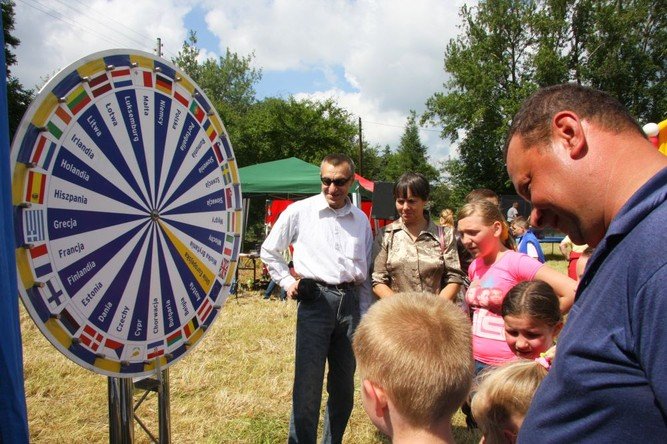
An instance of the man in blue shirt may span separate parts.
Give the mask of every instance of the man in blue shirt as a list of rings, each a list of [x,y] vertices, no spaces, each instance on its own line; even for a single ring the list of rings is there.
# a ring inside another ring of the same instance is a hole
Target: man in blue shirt
[[[583,276],[567,322],[559,339],[554,365],[535,396],[519,435],[519,442],[561,443],[568,442],[664,442],[667,437],[667,325],[664,317],[667,312],[667,228],[667,158],[658,152],[646,138],[639,126],[619,102],[605,93],[574,84],[564,84],[541,89],[525,102],[512,123],[505,148],[508,172],[518,193],[532,203],[531,222],[534,226],[550,225],[569,235],[573,242],[596,247]]]

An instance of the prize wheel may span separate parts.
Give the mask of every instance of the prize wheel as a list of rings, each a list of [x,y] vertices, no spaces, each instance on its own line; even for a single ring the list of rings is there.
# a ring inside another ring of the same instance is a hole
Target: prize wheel
[[[114,377],[147,376],[170,366],[194,347],[217,316],[228,295],[240,247],[242,207],[238,172],[232,149],[221,120],[205,94],[181,69],[151,54],[132,50],[111,50],[90,55],[69,66],[47,83],[25,114],[12,145],[12,181],[19,294],[30,315],[46,338],[69,359],[95,372]]]

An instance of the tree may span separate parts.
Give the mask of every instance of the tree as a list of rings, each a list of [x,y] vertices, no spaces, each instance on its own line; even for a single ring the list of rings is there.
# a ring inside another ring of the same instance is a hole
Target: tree
[[[201,68],[198,60],[199,58],[200,50],[197,45],[198,39],[195,31],[189,30],[188,39],[183,42],[183,47],[178,53],[177,57],[171,60],[173,63],[182,69],[198,84],[201,76]]]
[[[324,156],[333,152],[341,152],[357,158],[355,140],[357,130],[351,115],[340,107],[331,99],[321,102],[306,100],[297,100],[291,97],[287,99],[277,98],[267,98],[251,107],[245,119],[241,122],[237,136],[233,141],[239,165],[247,165],[294,156],[311,163],[318,164]]]
[[[397,151],[385,157],[386,164],[385,173],[383,179],[389,181],[395,181],[405,172],[418,172],[423,174],[430,181],[436,180],[439,175],[438,171],[429,163],[426,146],[422,144],[419,134],[419,128],[417,124],[415,111],[411,110],[402,136]]]
[[[372,181],[381,180],[383,176],[383,173],[386,167],[379,145],[371,145],[367,142],[363,142],[363,171],[359,172],[364,177]],[[356,156],[352,158],[356,160]]]
[[[440,213],[443,209],[448,208],[453,210],[459,206],[455,200],[450,187],[445,181],[438,181],[431,184],[431,190],[429,200],[429,213],[433,219],[438,219]]]
[[[255,55],[241,56],[227,48],[224,56],[217,59],[209,58],[203,61],[199,61],[200,50],[197,46],[197,39],[196,32],[190,31],[188,40],[184,41],[182,48],[172,62],[185,71],[205,92],[223,118],[229,117],[226,112],[236,115],[244,115],[256,101],[254,85],[261,80],[262,70],[251,66]]]
[[[502,137],[509,117],[516,109],[517,101],[526,95],[523,89],[534,90],[527,67],[533,36],[529,28],[535,12],[534,2],[504,0],[496,1],[480,2],[476,9],[464,6],[460,13],[463,22],[461,35],[448,43],[445,54],[445,69],[452,75],[446,85],[447,93],[435,93],[427,102],[427,111],[422,119],[442,125],[442,137],[454,141],[458,140],[459,131],[463,130],[465,135],[458,148],[460,157],[446,163],[445,171],[454,187],[468,190],[478,187],[490,188],[502,193],[509,191],[509,180],[502,164]]]
[[[172,62],[185,71],[199,86],[206,94],[221,117],[232,141],[239,138],[239,129],[243,124],[243,120],[253,105],[257,102],[256,98],[255,85],[261,80],[262,70],[251,66],[255,55],[241,56],[227,48],[224,56],[217,59],[211,58],[199,62],[200,51],[197,45],[196,32],[190,31],[188,40],[184,41],[182,48]]]
[[[667,12],[661,0],[485,0],[473,8],[465,6],[461,9],[461,34],[446,46],[444,65],[450,76],[444,91],[435,93],[427,102],[427,110],[421,120],[442,126],[441,137],[454,142],[463,134],[459,147],[460,156],[445,163],[444,172],[451,182],[455,199],[476,187],[490,188],[499,193],[513,193],[502,159],[501,151],[509,122],[524,99],[541,86],[572,81],[609,91],[625,104],[640,122],[659,121],[667,118],[667,95],[663,93],[667,72],[667,57],[663,55],[667,37]]]
[[[10,72],[10,66],[17,64],[17,58],[12,52],[10,48],[15,48],[20,44],[20,40],[13,36],[11,33],[14,29],[15,14],[14,9],[15,4],[12,0],[7,2],[0,2],[2,14],[5,48],[4,47],[7,70],[7,86],[8,114],[10,137],[10,141],[16,131],[25,112],[29,106],[33,98],[33,90],[26,90],[16,77],[12,76]]]
[[[357,158],[358,149],[355,140],[357,128],[350,114],[341,108],[332,100],[321,102],[306,100],[297,100],[292,97],[287,99],[277,98],[267,98],[251,106],[247,114],[239,121],[236,136],[231,137],[238,165],[243,166],[291,157],[297,157],[307,162],[318,165],[326,155],[336,152],[349,154],[353,159]],[[249,216],[247,241],[251,243],[261,241],[263,232],[264,210],[263,199],[253,199]]]
[[[582,61],[582,78],[584,83],[609,92],[620,100],[638,120],[644,123],[652,121],[657,122],[667,118],[667,98],[664,92],[667,76],[667,58],[664,53],[667,42],[667,11],[664,0],[609,0],[602,2],[594,2],[591,12],[592,31],[586,42],[585,57]]]

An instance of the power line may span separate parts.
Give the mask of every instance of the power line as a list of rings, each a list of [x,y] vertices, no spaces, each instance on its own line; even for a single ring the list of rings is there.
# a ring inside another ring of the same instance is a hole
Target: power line
[[[154,37],[140,32],[134,29],[127,26],[123,23],[114,19],[114,18],[109,16],[105,16],[93,9],[89,9],[88,11],[93,13],[102,19],[107,19],[113,22],[119,26],[133,33],[144,41],[148,41],[152,42],[154,39]],[[85,10],[88,6],[83,1],[79,0],[68,0],[73,1],[81,5],[83,7],[77,11],[81,12]],[[73,9],[75,9],[61,0],[57,0],[58,2],[66,5]]]
[[[397,125],[384,123],[368,121],[369,120],[364,120],[365,123],[369,123],[377,125],[390,127],[399,128],[403,128],[406,126],[404,125]],[[436,132],[440,133],[442,131],[441,130],[422,127],[418,125],[418,129],[422,131],[432,132]]]
[[[66,17],[61,13],[54,9],[41,9],[44,8],[49,8],[35,0],[32,0],[33,5],[26,0],[18,0],[26,5],[62,22],[79,29],[88,31],[96,35],[110,43],[121,46],[123,45],[123,43],[98,32],[91,28]]]
[[[103,21],[88,14],[85,8],[78,9],[60,0],[55,0],[59,3],[88,19],[91,24],[102,26],[116,34],[114,36],[110,35],[79,21],[69,18],[62,12],[52,7],[46,5],[37,0],[17,0],[24,4],[72,27],[94,35],[109,43],[120,47],[127,46],[128,41],[139,46],[141,48],[149,48],[153,49],[154,43],[154,38],[133,30],[110,17],[108,19],[131,31],[144,40],[141,41],[127,34],[113,26]],[[173,53],[167,51],[171,56],[176,57]],[[76,0],[80,4],[86,6],[83,2]],[[121,37],[127,41],[124,41],[116,37]],[[100,13],[94,12],[100,17]]]
[[[110,16],[106,16],[96,10],[91,10],[88,12],[92,12],[97,16],[99,21],[113,31],[118,33],[117,27],[113,27],[102,22],[107,19],[119,26],[133,33],[143,40],[141,42],[130,37],[124,34],[126,38],[140,44],[144,47],[152,47],[157,36],[152,36],[138,31],[117,20]],[[67,6],[79,12],[84,11],[87,7],[86,3],[81,0],[69,0],[74,1],[83,7],[80,9],[75,9],[68,5]],[[172,52],[167,50],[166,52],[173,58],[178,56]],[[160,51],[159,57],[164,57],[163,51]],[[57,0],[59,3],[66,4],[63,0]],[[88,16],[84,12],[83,15]]]

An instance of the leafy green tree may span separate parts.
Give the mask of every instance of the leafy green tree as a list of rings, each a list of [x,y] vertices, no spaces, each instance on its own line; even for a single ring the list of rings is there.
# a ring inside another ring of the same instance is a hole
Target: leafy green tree
[[[348,154],[354,159],[358,158],[357,126],[348,112],[337,106],[333,99],[322,102],[290,99],[274,98],[267,98],[251,106],[247,114],[239,122],[236,135],[232,140],[238,165],[243,166],[290,157],[297,157],[318,166],[323,157],[330,153],[337,152]],[[252,244],[262,241],[264,204],[263,199],[252,199],[250,207],[248,242]],[[366,163],[374,161],[368,149],[364,151]]]
[[[243,57],[227,48],[225,55],[217,60],[210,58],[204,61],[200,66],[198,83],[207,93],[224,119],[231,116],[225,114],[244,115],[256,101],[254,85],[261,80],[261,69],[252,68],[252,62],[254,58],[254,54]]]
[[[255,85],[261,80],[262,70],[252,67],[254,54],[243,57],[227,48],[225,55],[217,59],[209,58],[203,61],[199,61],[200,50],[197,46],[197,39],[196,32],[190,31],[188,40],[184,41],[182,48],[172,62],[184,70],[205,92],[223,118],[230,117],[224,114],[244,115],[256,101]]]
[[[198,41],[196,31],[190,30],[187,40],[183,42],[183,47],[178,53],[177,57],[172,59],[172,63],[173,63],[182,69],[198,84],[201,76],[201,68],[198,60],[199,58],[200,50],[197,44]]]
[[[450,186],[444,181],[438,181],[431,184],[431,187],[429,213],[433,219],[437,221],[440,213],[444,208],[449,208],[456,212],[458,205],[454,199]]]
[[[345,153],[354,158],[358,158],[355,140],[357,129],[351,115],[332,100],[322,102],[307,100],[298,100],[291,97],[287,99],[277,98],[267,98],[251,107],[245,119],[241,122],[237,136],[233,141],[239,164],[241,166],[294,156],[311,163],[318,164],[324,156],[333,152]]]
[[[421,143],[415,110],[411,110],[407,120],[403,135],[401,137],[397,151],[386,158],[386,167],[385,180],[394,181],[399,178],[402,174],[409,171],[422,173],[431,181],[436,180],[439,175],[438,171],[429,163],[427,152],[427,147]]]
[[[455,200],[473,188],[484,187],[503,193],[513,193],[503,164],[501,151],[509,122],[524,99],[540,86],[572,81],[606,90],[620,99],[640,122],[659,121],[667,118],[667,97],[664,93],[667,65],[664,49],[667,42],[667,9],[662,0],[485,0],[472,7],[464,6],[460,11],[461,33],[446,46],[444,65],[450,77],[443,92],[436,92],[427,102],[427,110],[421,120],[442,126],[442,137],[454,142],[462,135],[458,148],[460,156],[445,163],[443,173],[450,181]]]
[[[197,45],[197,37],[195,31],[190,31],[188,40],[184,41],[182,48],[172,62],[184,70],[199,86],[206,94],[221,117],[232,141],[239,139],[240,135],[240,129],[244,124],[244,120],[253,105],[257,102],[255,86],[261,79],[262,74],[261,70],[251,66],[255,55],[241,56],[227,48],[224,56],[217,59],[210,58],[203,61],[199,60],[200,51]]]
[[[520,99],[534,88],[527,68],[534,39],[530,28],[536,10],[534,2],[526,1],[499,0],[495,1],[480,2],[477,8],[462,7],[460,14],[462,21],[462,34],[448,43],[445,54],[445,70],[451,74],[450,79],[445,85],[447,91],[434,94],[427,102],[427,111],[422,119],[442,126],[442,137],[454,141],[458,140],[460,130],[465,134],[458,148],[460,157],[446,163],[445,171],[455,188],[464,188],[466,194],[471,188],[482,187],[489,188],[501,193],[509,191],[509,183],[502,161],[502,144],[505,125],[515,110]]]
[[[539,3],[540,7],[535,24],[538,53],[534,60],[536,85],[542,86],[569,81],[573,81],[608,91],[626,105],[632,114],[642,122],[663,120],[667,111],[667,103],[663,93],[667,72],[667,59],[664,53],[664,48],[667,41],[667,14],[664,1],[654,0],[568,0],[552,0]]]
[[[620,100],[638,120],[645,123],[651,121],[657,122],[667,118],[667,98],[665,92],[665,86],[667,79],[667,57],[665,53],[667,42],[667,6],[663,0],[610,0],[606,1],[591,2],[590,34],[587,39],[585,57],[582,61],[582,82],[607,91]]]
[[[386,165],[385,165],[383,157],[381,153],[379,145],[372,145],[367,142],[363,142],[363,171],[360,172],[362,176],[370,180],[379,180],[383,177],[382,175]]]
[[[373,180],[380,181],[387,181],[391,182],[399,177],[394,174],[388,166],[398,163],[394,158],[398,155],[394,152],[392,152],[390,145],[387,144],[379,153],[382,165],[382,168],[379,170]]]
[[[203,89],[222,118],[233,145],[239,166],[243,166],[293,156],[317,164],[327,154],[334,152],[344,152],[358,159],[354,143],[357,130],[350,114],[341,108],[332,100],[321,102],[294,99],[268,98],[257,102],[255,88],[261,77],[261,70],[252,67],[254,55],[242,57],[228,49],[224,57],[200,61],[196,33],[191,31],[181,50],[173,62],[184,70]]]
[[[5,48],[4,48],[7,71],[7,85],[8,115],[10,136],[10,140],[16,131],[25,112],[29,106],[33,98],[33,90],[26,90],[17,78],[11,75],[10,66],[17,64],[17,58],[10,48],[15,48],[20,44],[20,40],[13,36],[11,33],[14,29],[15,15],[14,8],[15,4],[12,0],[5,2],[0,2],[2,10],[2,19],[4,35]]]

